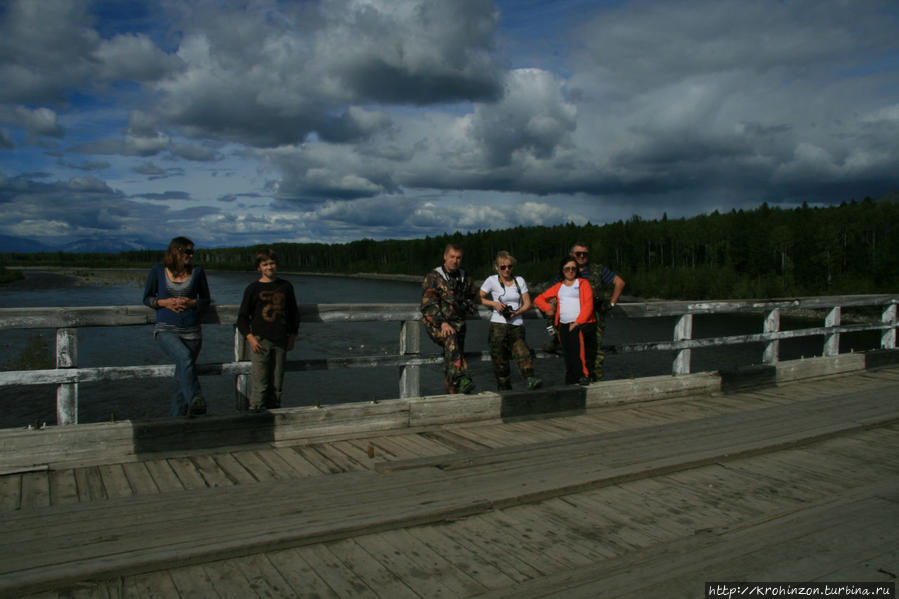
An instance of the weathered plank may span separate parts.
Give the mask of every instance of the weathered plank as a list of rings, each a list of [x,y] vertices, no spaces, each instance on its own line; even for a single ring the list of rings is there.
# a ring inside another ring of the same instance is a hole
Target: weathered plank
[[[308,551],[301,549],[289,549],[281,551],[271,552],[267,554],[270,561],[291,588],[299,590],[301,594],[310,597],[319,597],[325,599],[334,599],[339,596],[314,570],[305,556],[310,555]]]
[[[38,577],[53,571],[56,580],[71,580],[117,571],[171,566],[297,544],[333,540],[359,534],[463,516],[632,479],[737,458],[741,452],[750,454],[840,432],[862,430],[871,422],[895,417],[895,401],[873,387],[862,397],[836,395],[829,398],[737,414],[712,415],[707,421],[693,421],[623,431],[565,445],[561,440],[495,451],[491,462],[485,455],[465,456],[481,461],[451,470],[420,466],[386,475],[362,472],[217,488],[203,487],[176,493],[108,499],[95,505],[75,505],[2,515],[5,534],[0,541],[2,584],[39,585]],[[600,513],[626,549],[636,549],[653,540],[647,529],[632,529],[597,505],[592,508]],[[725,523],[746,518],[754,512],[739,502],[716,500],[715,508]],[[557,556],[553,557],[560,567],[571,566]],[[454,579],[457,568],[443,565]],[[77,548],[71,545],[71,538],[82,539]],[[694,489],[692,501],[703,500]],[[265,500],[265,509],[259,509],[260,496]],[[221,521],[231,523],[223,531]]]
[[[420,595],[416,593],[398,576],[394,572],[379,561],[380,553],[371,553],[364,548],[354,539],[348,539],[327,544],[328,548],[352,573],[353,577],[362,581],[375,595],[384,599],[419,599]],[[411,546],[406,551],[414,550]]]
[[[896,507],[885,500],[864,498],[878,494],[877,488],[866,488],[833,502],[814,505],[779,518],[767,517],[732,531],[684,537],[627,554],[618,559],[596,562],[580,568],[557,572],[541,578],[478,595],[482,599],[497,599],[519,597],[585,597],[694,597],[704,592],[703,582],[714,580],[809,580],[856,557],[852,541],[845,550],[834,539],[860,539],[878,527],[883,531],[885,522],[898,523]],[[783,567],[797,564],[797,556],[823,556],[830,564],[819,564],[805,571]],[[829,539],[826,551],[815,552],[811,541],[816,537]],[[885,541],[886,546],[897,547],[896,536],[884,531],[889,538],[874,541]]]

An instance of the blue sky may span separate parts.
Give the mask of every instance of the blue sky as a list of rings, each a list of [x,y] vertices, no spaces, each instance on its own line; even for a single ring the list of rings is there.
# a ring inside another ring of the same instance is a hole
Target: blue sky
[[[603,223],[631,217],[677,217],[770,204],[790,207],[805,202],[820,206],[899,190],[899,5],[893,0],[814,1],[676,0],[672,1],[482,0],[168,1],[6,0],[0,8],[0,236],[29,238],[54,248],[87,239],[114,243],[163,244],[174,235],[187,235],[204,247],[288,241],[337,243],[363,238],[416,238],[448,232],[563,223]]]

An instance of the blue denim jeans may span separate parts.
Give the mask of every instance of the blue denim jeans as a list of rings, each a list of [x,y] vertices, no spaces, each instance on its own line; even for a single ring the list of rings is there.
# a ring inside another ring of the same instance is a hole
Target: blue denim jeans
[[[189,409],[190,401],[196,396],[201,395],[201,388],[196,372],[195,363],[202,345],[202,339],[183,339],[175,333],[167,332],[156,332],[155,336],[163,350],[175,362],[175,381],[170,410],[171,416],[187,416]]]

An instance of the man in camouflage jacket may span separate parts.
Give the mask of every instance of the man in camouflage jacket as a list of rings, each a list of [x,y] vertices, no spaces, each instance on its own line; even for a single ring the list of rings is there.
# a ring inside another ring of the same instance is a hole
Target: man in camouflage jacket
[[[444,356],[445,382],[448,393],[473,393],[475,386],[468,372],[468,367],[464,357],[464,345],[466,328],[465,316],[475,310],[476,292],[472,281],[460,267],[463,253],[460,247],[454,244],[447,244],[443,257],[443,265],[432,270],[425,276],[422,285],[421,311],[425,328],[431,339],[443,348]]]

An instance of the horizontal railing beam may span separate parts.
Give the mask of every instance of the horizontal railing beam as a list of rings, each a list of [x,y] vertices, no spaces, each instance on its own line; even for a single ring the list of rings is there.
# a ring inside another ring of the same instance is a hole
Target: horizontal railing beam
[[[637,302],[621,303],[609,314],[612,318],[619,316],[634,318],[677,316],[688,314],[756,313],[779,309],[788,313],[792,310],[822,310],[836,307],[882,306],[899,304],[899,296],[884,294],[880,295],[852,295],[770,300],[752,300]],[[66,328],[145,325],[155,323],[155,311],[142,305],[125,306],[0,308],[0,330],[12,329]],[[421,319],[419,303],[399,304],[299,304],[301,322],[350,322],[415,321]],[[239,306],[234,304],[212,306],[203,313],[203,322],[207,324],[232,324],[236,322]],[[491,311],[483,306],[471,319],[489,319]],[[522,315],[526,318],[541,318],[540,314],[534,309]]]

